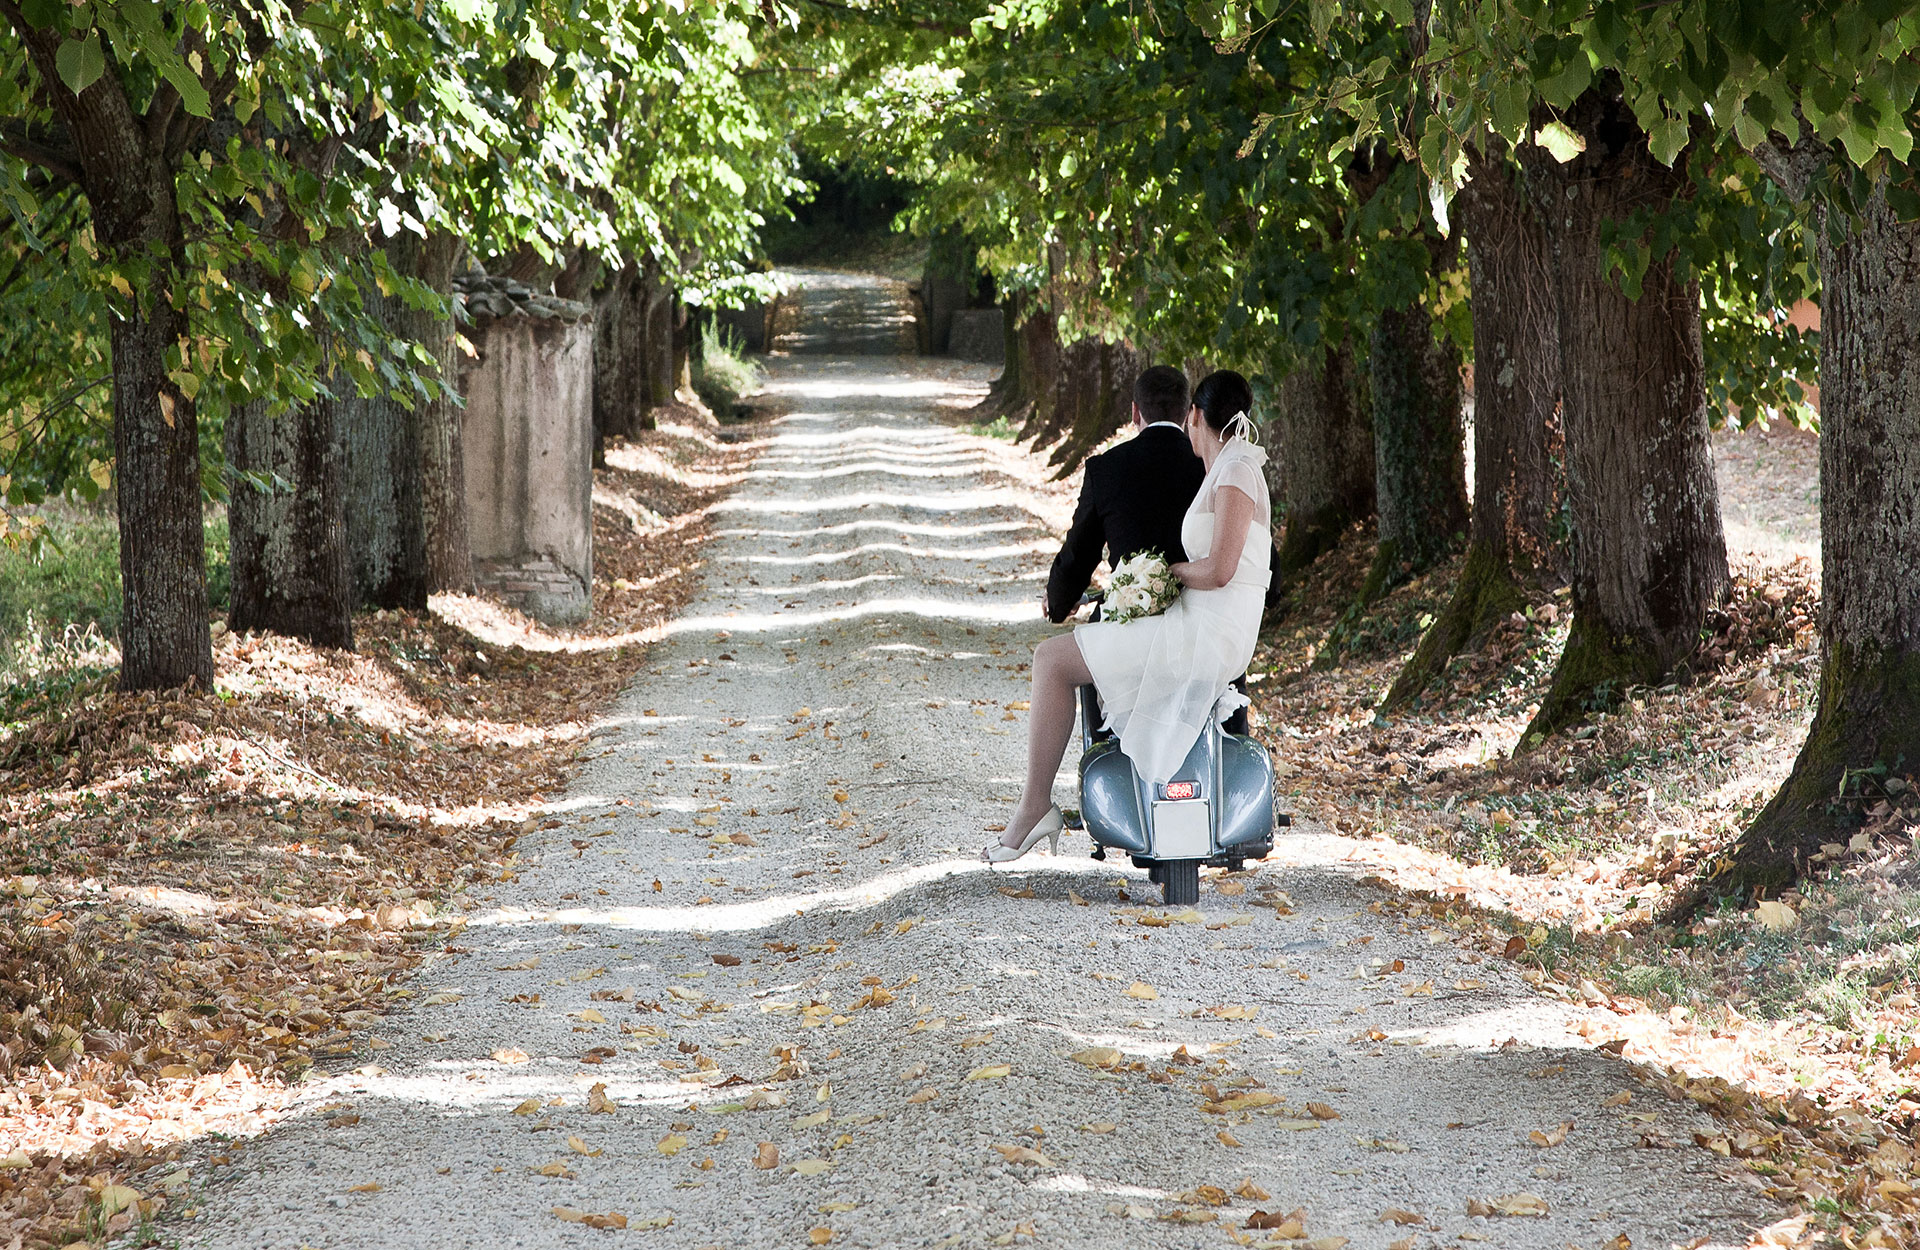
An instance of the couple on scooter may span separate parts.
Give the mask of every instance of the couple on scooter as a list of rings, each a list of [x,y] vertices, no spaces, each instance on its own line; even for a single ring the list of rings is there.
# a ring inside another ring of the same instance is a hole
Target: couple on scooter
[[[1134,386],[1132,440],[1087,461],[1076,517],[1051,572],[1042,611],[1057,624],[1073,613],[1105,546],[1112,566],[1141,551],[1160,552],[1184,589],[1165,613],[1122,622],[1093,622],[1039,643],[1033,659],[1027,771],[1022,796],[1000,840],[984,847],[981,857],[992,864],[1018,859],[1046,838],[1056,850],[1063,819],[1050,794],[1072,730],[1075,687],[1092,682],[1124,752],[1141,778],[1160,785],[1179,767],[1229,687],[1251,661],[1270,577],[1271,507],[1262,469],[1266,454],[1253,440],[1251,391],[1245,378],[1232,370],[1212,373],[1189,395],[1184,374],[1165,365],[1143,371]]]

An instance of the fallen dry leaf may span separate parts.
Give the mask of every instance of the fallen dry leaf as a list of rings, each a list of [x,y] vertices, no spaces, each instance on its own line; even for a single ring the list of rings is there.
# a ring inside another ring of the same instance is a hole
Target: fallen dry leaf
[[[1547,1131],[1533,1130],[1528,1135],[1528,1140],[1538,1147],[1547,1148],[1555,1147],[1564,1142],[1575,1126],[1575,1122],[1567,1121]]]
[[[1001,1155],[1008,1163],[1028,1165],[1040,1167],[1053,1167],[1052,1161],[1039,1151],[1025,1146],[994,1144],[993,1149]]]
[[[1310,1101],[1305,1104],[1305,1108],[1309,1115],[1315,1119],[1325,1121],[1337,1120],[1342,1118],[1340,1113],[1327,1103],[1315,1101]]]
[[[495,1061],[503,1064],[514,1065],[526,1064],[530,1061],[530,1057],[525,1051],[518,1048],[503,1048],[492,1051],[490,1057]]]
[[[1260,1202],[1269,1200],[1271,1195],[1253,1182],[1250,1177],[1241,1180],[1235,1187],[1233,1191],[1235,1195],[1249,1201]]]
[[[1399,1208],[1389,1208],[1380,1215],[1380,1222],[1389,1222],[1403,1226],[1412,1225],[1424,1225],[1426,1221],[1423,1215]]]
[[[618,1230],[628,1228],[627,1216],[617,1212],[594,1213],[563,1206],[552,1207],[552,1215],[565,1222],[576,1223],[598,1229]],[[671,1217],[654,1217],[666,1220],[666,1224],[648,1222],[647,1227],[664,1227],[671,1222]]]
[[[1135,981],[1123,992],[1127,997],[1140,1000],[1157,1000],[1159,996],[1158,991],[1150,984],[1140,981]]]
[[[1012,1067],[1008,1064],[995,1064],[978,1067],[971,1071],[965,1079],[969,1081],[978,1081],[1004,1078],[1010,1075]]]
[[[780,1152],[774,1143],[763,1141],[758,1144],[754,1158],[753,1163],[756,1168],[762,1170],[773,1170],[779,1166],[780,1158]]]

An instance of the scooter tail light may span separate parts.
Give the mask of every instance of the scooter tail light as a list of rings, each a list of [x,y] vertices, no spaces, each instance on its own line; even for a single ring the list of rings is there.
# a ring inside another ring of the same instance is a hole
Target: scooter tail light
[[[1165,791],[1166,800],[1189,800],[1195,798],[1198,793],[1198,784],[1193,781],[1171,781],[1166,784]]]

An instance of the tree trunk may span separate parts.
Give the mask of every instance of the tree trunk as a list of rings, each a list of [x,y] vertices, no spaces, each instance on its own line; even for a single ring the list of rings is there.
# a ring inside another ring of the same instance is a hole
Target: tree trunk
[[[1057,319],[1047,306],[1035,306],[1019,328],[1023,386],[1031,401],[1018,437],[1021,442],[1032,442],[1035,448],[1046,446],[1057,439],[1057,433],[1049,433],[1054,421],[1054,407],[1059,388],[1063,351],[1058,339]]]
[[[1374,513],[1376,485],[1372,426],[1354,372],[1350,347],[1341,345],[1298,367],[1274,386],[1268,443],[1273,450],[1268,469],[1281,534],[1274,576],[1277,584],[1295,578],[1322,555],[1334,547],[1348,526]]]
[[[1025,336],[1018,322],[1028,301],[1023,295],[1012,295],[1002,301],[1003,353],[1003,369],[990,385],[987,395],[972,410],[984,420],[1018,412],[1032,402],[1029,378],[1031,369],[1024,353]]]
[[[1058,477],[1066,477],[1115,432],[1125,428],[1130,419],[1134,380],[1148,361],[1128,343],[1105,343],[1098,340],[1085,340],[1068,347],[1062,376],[1073,375],[1076,404],[1065,438],[1049,460]]]
[[[669,402],[677,402],[680,395],[690,392],[692,388],[691,364],[693,325],[688,306],[676,296],[671,302],[671,388],[668,398]]]
[[[655,428],[654,408],[672,403],[674,387],[673,324],[673,291],[664,284],[656,263],[649,259],[643,270],[644,328],[639,363],[642,406],[635,412],[633,432]]]
[[[149,297],[153,306],[111,319],[111,350],[114,385],[115,482],[122,584],[121,689],[168,689],[191,681],[210,691],[214,678],[206,587],[199,444],[195,405],[166,376],[167,353],[187,335],[187,316],[173,308],[163,289]],[[172,204],[171,178],[162,194]]]
[[[384,609],[425,610],[428,592],[420,430],[423,414],[387,397],[342,396],[339,425],[344,444],[346,504],[346,538],[355,604]],[[382,295],[369,282],[364,299],[393,339],[409,342],[432,342],[439,318],[408,308],[401,299]],[[403,233],[385,244],[393,269],[406,276],[422,277],[428,244],[416,236]]]
[[[1655,162],[1614,78],[1584,94],[1561,119],[1585,137],[1586,150],[1564,165],[1536,145],[1526,145],[1521,157],[1536,201],[1553,206],[1546,223],[1553,256],[1573,543],[1573,624],[1549,691],[1522,740],[1523,746],[1616,699],[1627,685],[1657,682],[1693,652],[1708,611],[1723,599],[1730,582],[1709,443],[1697,283],[1677,277],[1671,255],[1648,266],[1638,300],[1627,297],[1617,278],[1604,272],[1603,225],[1670,204],[1685,184],[1684,159],[1671,170]]]
[[[1728,854],[1727,870],[1703,887],[1715,894],[1779,889],[1797,877],[1825,842],[1846,843],[1870,808],[1912,806],[1920,770],[1920,564],[1920,223],[1900,222],[1887,205],[1883,182],[1863,207],[1862,221],[1836,242],[1825,219],[1813,225],[1822,280],[1820,469],[1822,513],[1822,635],[1825,655],[1815,718],[1788,780]]]
[[[1451,598],[1400,673],[1382,705],[1389,710],[1407,705],[1440,676],[1450,661],[1493,626],[1527,605],[1521,582],[1558,563],[1553,529],[1564,495],[1554,460],[1558,445],[1559,358],[1548,249],[1543,234],[1504,155],[1497,151],[1492,158],[1470,153],[1471,178],[1454,200],[1455,218],[1466,241],[1470,263],[1475,354],[1474,389],[1475,484],[1467,555]]]
[[[603,437],[628,437],[639,428],[644,407],[643,384],[647,299],[639,265],[631,261],[608,273],[594,299],[596,323],[594,405],[596,431]]]
[[[1425,303],[1383,312],[1371,336],[1369,376],[1372,402],[1378,544],[1374,562],[1358,602],[1369,605],[1390,587],[1432,566],[1451,551],[1467,524],[1459,350],[1441,337]]]
[[[237,474],[273,475],[284,484],[263,486],[236,480],[229,504],[231,585],[229,624],[237,631],[269,631],[343,649],[352,649],[352,584],[348,556],[345,459],[341,428],[343,411],[356,400],[319,397],[290,411],[274,414],[260,401],[237,406],[225,425],[228,465]],[[336,373],[330,384],[345,389],[352,383]]]
[[[436,359],[445,393],[420,405],[416,424],[420,464],[420,491],[427,589],[431,593],[463,593],[472,589],[473,578],[465,497],[462,428],[463,413],[455,382],[457,363],[456,326],[451,317],[422,325],[423,343]],[[458,237],[438,229],[429,234],[423,246],[418,277],[444,297],[452,299],[452,276],[465,249]]]
[[[68,41],[54,29],[34,26],[11,4],[6,15],[40,76],[42,95],[62,121],[80,161],[79,178],[87,199],[96,242],[105,260],[127,274],[145,274],[134,297],[117,301],[109,318],[114,392],[115,487],[122,581],[121,688],[160,689],[195,682],[210,690],[214,676],[207,606],[198,429],[195,403],[167,377],[168,355],[190,336],[187,315],[174,301],[173,283],[184,266],[186,249],[175,191],[175,171],[164,150],[164,136],[151,135],[112,68],[77,96],[65,87],[58,60]]]

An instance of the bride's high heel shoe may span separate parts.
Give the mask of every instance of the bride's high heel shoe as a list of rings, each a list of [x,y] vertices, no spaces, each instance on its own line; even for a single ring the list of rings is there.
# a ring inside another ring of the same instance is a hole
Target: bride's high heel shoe
[[[982,859],[989,863],[1004,863],[1019,859],[1031,850],[1044,838],[1049,840],[1051,853],[1057,855],[1060,834],[1064,827],[1064,818],[1058,806],[1051,806],[1048,811],[1026,835],[1019,846],[1015,847],[996,841],[983,848]]]

